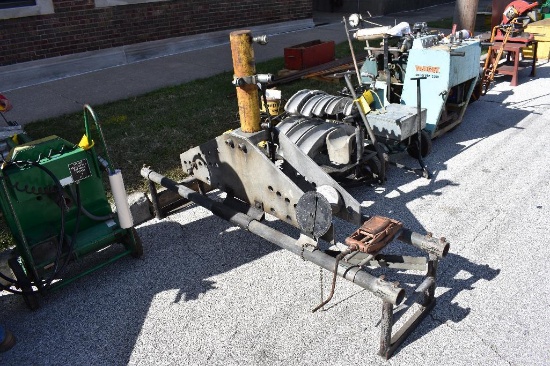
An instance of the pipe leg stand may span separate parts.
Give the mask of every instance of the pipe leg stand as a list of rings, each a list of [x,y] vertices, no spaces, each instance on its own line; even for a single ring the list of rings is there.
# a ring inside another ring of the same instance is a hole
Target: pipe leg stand
[[[382,314],[380,336],[380,344],[379,355],[387,359],[391,356],[388,353],[391,347],[391,337],[393,321],[393,304],[388,302],[384,301],[382,307]]]
[[[150,180],[148,180],[149,191],[151,196],[151,199],[155,216],[159,220],[164,218],[164,216],[162,210],[161,211],[158,195],[158,193],[154,182]]]

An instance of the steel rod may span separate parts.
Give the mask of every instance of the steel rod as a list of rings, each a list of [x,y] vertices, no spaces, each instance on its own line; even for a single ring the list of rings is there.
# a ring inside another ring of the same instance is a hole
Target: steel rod
[[[379,355],[385,357],[387,360],[388,356],[388,351],[391,346],[391,340],[393,321],[393,304],[384,301],[382,308],[382,314],[380,326],[380,342]]]
[[[297,244],[297,240],[258,221],[248,216],[198,193],[167,178],[162,175],[147,168],[142,168],[141,173],[143,177],[163,186],[187,199],[209,210],[228,221],[241,227],[262,238],[310,261],[331,272],[335,270],[335,259],[322,251],[304,251],[301,246]],[[341,262],[336,270],[338,275],[368,290],[386,302],[397,305],[405,299],[405,291],[397,286],[374,276],[354,266]]]
[[[343,20],[343,21],[347,38],[352,58],[356,74],[357,79],[359,84],[361,84],[361,78],[356,58],[352,41],[349,34],[349,30],[348,30],[346,17],[344,15]]]
[[[155,212],[155,217],[160,220],[160,219],[164,218],[161,210],[159,201],[158,197],[158,193],[155,185],[154,182],[153,182],[149,180],[148,182],[149,190],[151,197],[151,201],[153,206],[154,214]]]
[[[348,74],[344,74],[344,78],[349,91],[353,98],[358,110],[360,116],[366,129],[370,139],[372,143],[376,150],[378,158],[381,164],[380,179],[383,183],[386,178],[385,167],[385,163],[384,152],[381,147],[377,142],[377,139],[374,133],[372,128],[369,123],[367,117],[362,108],[358,100],[358,97],[352,84],[350,78]],[[358,145],[363,145],[363,143]]]
[[[415,290],[416,293],[421,293],[426,291],[435,284],[435,278],[431,277],[426,277],[424,280]]]

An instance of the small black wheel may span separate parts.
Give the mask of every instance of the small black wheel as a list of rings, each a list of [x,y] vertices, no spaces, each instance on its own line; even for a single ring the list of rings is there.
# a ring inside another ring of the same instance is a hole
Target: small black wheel
[[[407,147],[407,151],[410,156],[417,159],[421,156],[423,158],[430,154],[432,147],[432,141],[430,136],[428,132],[422,130],[420,135],[421,139],[421,152],[419,152],[418,139],[418,135],[416,134],[410,137],[410,142]]]
[[[473,103],[479,99],[483,95],[483,88],[481,78],[480,78],[474,87],[473,91],[470,97],[469,104]]]
[[[33,290],[31,282],[25,273],[22,266],[16,257],[8,259],[8,264],[15,276],[16,281],[17,281],[16,285],[22,292],[22,296],[27,306],[30,310],[36,310],[40,307],[37,295]]]
[[[381,179],[382,165],[379,158],[376,156],[372,156],[369,160],[365,161],[363,165],[363,171],[365,175],[366,176],[378,180],[379,183],[382,183]]]
[[[127,234],[123,237],[123,243],[128,249],[132,249],[131,255],[135,258],[141,258],[143,255],[143,247],[142,242],[135,228],[133,227],[128,230]]]

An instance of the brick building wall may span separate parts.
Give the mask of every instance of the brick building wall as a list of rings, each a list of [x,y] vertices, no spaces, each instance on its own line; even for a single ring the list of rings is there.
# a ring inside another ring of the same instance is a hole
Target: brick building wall
[[[222,0],[174,0],[103,7],[97,8],[94,0],[53,0],[54,13],[50,14],[7,19],[0,19],[0,66],[53,57],[181,36],[199,34],[213,31],[303,19],[312,17],[312,0],[242,0],[238,1]]]
[[[429,6],[450,2],[450,0],[358,0],[313,0],[313,8],[317,11],[327,11],[354,13],[359,13],[364,14],[368,11],[371,15],[383,15],[408,10],[418,9]]]

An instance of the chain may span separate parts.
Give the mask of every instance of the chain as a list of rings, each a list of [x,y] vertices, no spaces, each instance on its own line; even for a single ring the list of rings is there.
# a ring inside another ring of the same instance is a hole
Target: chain
[[[319,275],[320,293],[320,297],[322,302],[324,298],[323,283],[323,277],[324,279],[323,269],[320,265],[319,267]],[[301,249],[300,256],[303,261],[307,261],[306,260],[304,256],[304,252],[306,247],[312,247],[317,248],[317,246],[312,244],[307,243],[303,243],[301,247]]]
[[[306,260],[304,256],[304,252],[306,247],[312,247],[316,249],[317,247],[318,246],[308,243],[303,243],[301,247],[301,251],[300,256],[303,261],[307,261]]]
[[[323,268],[321,267],[319,267],[319,271],[320,289],[320,297],[322,302],[324,298],[324,288],[323,283],[324,277]]]

